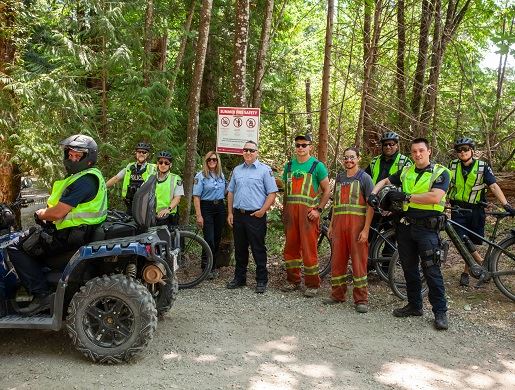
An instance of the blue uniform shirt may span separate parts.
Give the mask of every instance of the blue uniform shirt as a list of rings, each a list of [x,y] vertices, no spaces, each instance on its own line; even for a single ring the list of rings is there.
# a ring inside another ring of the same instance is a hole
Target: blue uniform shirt
[[[208,177],[205,177],[203,171],[199,171],[196,175],[194,179],[193,196],[198,196],[202,200],[214,201],[215,200],[223,200],[225,196],[225,190],[226,184],[224,176],[218,176],[210,174]]]
[[[249,165],[243,163],[234,168],[229,185],[228,191],[234,194],[233,203],[233,207],[237,209],[252,210],[259,210],[263,205],[267,196],[271,193],[277,192],[278,190],[272,170],[269,166],[256,160],[253,164]]]

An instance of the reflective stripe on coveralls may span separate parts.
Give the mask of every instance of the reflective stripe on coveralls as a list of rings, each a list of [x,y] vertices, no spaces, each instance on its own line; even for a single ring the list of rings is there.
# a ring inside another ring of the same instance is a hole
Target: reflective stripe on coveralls
[[[449,199],[474,204],[480,203],[482,193],[486,186],[483,179],[486,163],[480,160],[475,160],[471,169],[465,181],[463,180],[462,165],[459,160],[454,160],[450,163],[451,183],[451,189],[449,192]]]
[[[359,179],[360,172],[351,183],[336,183],[334,202],[334,207],[332,227],[332,252],[331,273],[332,299],[339,301],[345,301],[347,287],[346,282],[350,276],[347,272],[350,257],[352,265],[353,299],[355,303],[368,303],[368,287],[367,272],[368,242],[358,243],[358,237],[365,224],[366,214],[366,203]]]
[[[410,194],[419,194],[429,192],[431,189],[433,184],[438,177],[446,171],[449,172],[447,168],[439,164],[435,164],[430,170],[426,170],[422,174],[415,172],[415,165],[404,168],[400,177],[403,192]],[[444,195],[438,204],[421,204],[409,202],[404,202],[403,207],[403,211],[407,211],[409,208],[425,210],[433,210],[443,212],[445,207],[446,199],[446,195]],[[420,179],[417,181],[417,176]]]
[[[65,189],[81,177],[87,174],[91,174],[97,177],[99,183],[99,187],[96,196],[91,200],[87,202],[79,204],[68,212],[64,218],[53,222],[58,230],[66,228],[77,227],[83,225],[94,225],[99,224],[105,220],[107,216],[107,194],[105,181],[100,171],[96,168],[89,168],[58,181],[54,182],[51,194],[47,202],[49,208],[57,205]]]
[[[389,170],[389,175],[393,175],[400,170],[402,170],[408,159],[408,158],[400,153],[398,153],[396,157]],[[370,170],[372,174],[372,180],[374,185],[376,184],[380,173],[380,169],[381,155],[373,158],[370,163]]]
[[[284,212],[285,218],[285,234],[286,238],[284,251],[283,253],[288,282],[298,285],[301,281],[301,267],[303,264],[305,283],[306,287],[311,288],[319,288],[320,284],[319,269],[317,249],[317,242],[320,229],[319,224],[319,218],[311,222],[308,218],[308,213],[319,204],[318,195],[314,190],[312,175],[319,161],[314,161],[309,171],[294,177],[291,172],[291,161],[287,165],[287,177]]]

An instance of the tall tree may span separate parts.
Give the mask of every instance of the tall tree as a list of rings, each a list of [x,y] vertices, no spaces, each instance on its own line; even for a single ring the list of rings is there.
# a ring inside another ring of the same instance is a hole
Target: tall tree
[[[408,121],[409,115],[407,111],[406,96],[406,84],[405,63],[406,41],[405,9],[405,0],[397,0],[397,45],[396,68],[395,78],[396,80],[397,108],[397,121],[398,127],[404,130],[408,129]]]
[[[153,0],[146,0],[146,8],[144,28],[144,47],[143,64],[144,86],[148,86],[150,82],[150,70],[152,59],[151,55],[152,55],[151,49],[152,47],[152,31],[154,15],[154,7]]]
[[[247,54],[249,27],[249,0],[236,0],[235,5],[235,11],[236,19],[234,37],[233,73],[232,84],[234,106],[243,107],[247,107],[246,90],[246,80]]]
[[[328,0],[327,7],[327,18],[325,40],[324,60],[322,82],[321,104],[319,125],[318,144],[318,151],[317,156],[319,160],[325,163],[327,162],[328,152],[329,128],[329,92],[331,68],[332,43],[333,37],[334,11],[334,0]]]
[[[199,27],[199,34],[196,47],[195,64],[191,86],[188,101],[188,119],[186,149],[186,158],[183,178],[184,182],[185,198],[187,203],[185,212],[181,216],[182,223],[185,224],[189,219],[191,207],[191,199],[197,152],[197,144],[199,121],[199,112],[201,89],[210,28],[210,24],[212,7],[212,0],[203,0],[202,4]]]
[[[274,0],[266,0],[263,18],[263,22],[258,52],[256,59],[255,75],[254,80],[253,92],[251,105],[254,107],[261,107],[263,77],[265,72],[265,63],[267,54],[269,47],[274,5]]]

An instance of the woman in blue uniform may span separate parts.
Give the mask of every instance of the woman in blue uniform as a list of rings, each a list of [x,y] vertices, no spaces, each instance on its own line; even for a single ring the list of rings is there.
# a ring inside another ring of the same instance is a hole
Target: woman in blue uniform
[[[193,195],[193,199],[196,215],[197,225],[203,229],[203,234],[204,238],[210,247],[213,254],[213,259],[216,259],[216,255],[218,251],[223,229],[225,224],[226,214],[224,201],[226,190],[226,182],[222,171],[222,167],[219,155],[213,151],[209,151],[205,156],[203,163],[203,169],[197,173],[194,180]],[[209,276],[211,278],[216,277],[215,264],[213,260],[213,267]]]

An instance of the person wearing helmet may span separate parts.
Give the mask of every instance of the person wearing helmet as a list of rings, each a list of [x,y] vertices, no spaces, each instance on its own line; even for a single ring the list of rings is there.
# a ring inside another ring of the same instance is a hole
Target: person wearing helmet
[[[444,222],[444,212],[446,196],[450,181],[450,171],[442,165],[430,163],[431,150],[428,139],[418,138],[411,141],[411,156],[415,165],[408,166],[377,183],[368,199],[368,204],[377,208],[379,200],[377,194],[385,186],[391,184],[402,188],[402,191],[391,191],[387,193],[391,202],[403,201],[403,212],[397,215],[393,219],[396,231],[398,253],[405,277],[408,302],[404,307],[393,310],[393,315],[397,317],[423,316],[423,304],[421,290],[421,281],[419,269],[420,263],[430,292],[428,296],[434,315],[434,327],[439,330],[448,330],[447,305],[444,282],[440,267],[442,249],[439,231]]]
[[[367,274],[368,238],[370,226],[374,212],[373,207],[367,207],[366,200],[373,188],[373,184],[369,175],[359,168],[360,154],[358,148],[350,147],[344,150],[343,162],[345,170],[337,175],[335,183],[333,210],[328,234],[331,239],[332,250],[331,269],[331,283],[332,289],[331,296],[323,301],[324,304],[336,304],[346,301],[348,263],[350,258],[352,265],[352,280],[353,288],[352,292],[355,308],[358,313],[368,313],[368,285]]]
[[[182,181],[180,177],[170,172],[172,161],[172,154],[167,151],[162,151],[157,154],[157,168],[158,166],[156,189],[156,225],[178,225],[179,220],[178,209],[178,205],[184,193]]]
[[[8,248],[9,257],[23,285],[33,297],[32,301],[23,312],[28,313],[35,313],[48,309],[50,305],[50,291],[43,273],[43,267],[61,269],[68,263],[69,257],[64,255],[56,260],[56,255],[67,253],[73,254],[76,249],[88,242],[92,233],[107,217],[107,193],[104,178],[100,171],[94,166],[97,162],[98,148],[96,142],[89,136],[78,134],[67,138],[60,143],[63,149],[63,163],[67,173],[66,178],[54,182],[50,196],[47,202],[47,207],[36,211],[35,218],[43,227],[43,233],[39,234],[38,251],[34,251],[32,247],[28,247],[23,240],[19,245]]]
[[[411,165],[411,160],[406,156],[399,152],[399,135],[394,132],[385,132],[381,139],[382,154],[377,156],[372,159],[369,165],[365,170],[366,173],[371,176],[374,185],[385,178],[403,169],[403,167]]]
[[[149,143],[143,142],[139,142],[135,148],[135,155],[136,161],[129,163],[126,167],[121,170],[114,176],[108,180],[106,184],[108,188],[113,186],[118,182],[122,181],[121,195],[126,205],[128,214],[132,215],[132,200],[137,189],[152,175],[156,173],[156,165],[147,162],[150,154],[151,146]]]
[[[489,188],[505,209],[513,215],[515,211],[508,202],[497,182],[491,167],[486,162],[474,158],[475,143],[471,138],[465,137],[461,137],[454,142],[454,149],[458,158],[453,160],[449,164],[449,169],[451,172],[451,185],[449,193],[450,205],[472,210],[471,212],[463,213],[453,210],[451,212],[451,219],[481,236],[484,236],[485,220],[485,216],[484,205],[486,201],[486,192]],[[481,245],[482,241],[478,238],[462,229],[456,226],[455,228],[460,237],[466,234],[472,242],[477,245]],[[465,267],[460,277],[459,285],[463,286],[469,286],[469,267],[465,263]]]

